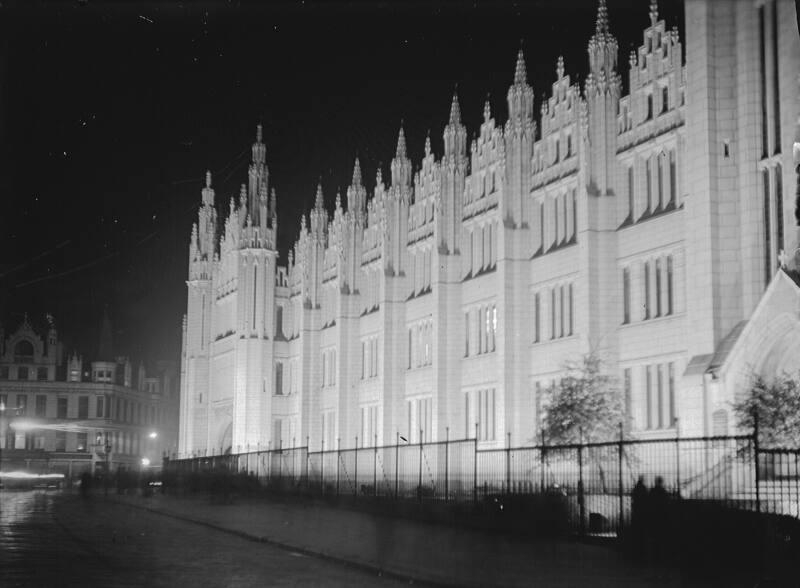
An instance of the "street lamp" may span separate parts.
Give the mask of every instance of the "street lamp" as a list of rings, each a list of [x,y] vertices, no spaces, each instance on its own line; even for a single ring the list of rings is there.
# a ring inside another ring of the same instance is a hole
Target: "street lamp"
[[[0,443],[0,472],[2,472],[2,453],[3,447],[7,441],[8,437],[7,428],[4,426],[5,422],[5,413],[8,411],[12,411],[16,414],[22,407],[15,407],[11,408],[7,407],[4,402],[0,401],[0,433],[3,438],[2,443]]]

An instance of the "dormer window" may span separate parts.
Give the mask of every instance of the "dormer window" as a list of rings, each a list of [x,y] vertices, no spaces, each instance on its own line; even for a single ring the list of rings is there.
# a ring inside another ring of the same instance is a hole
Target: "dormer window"
[[[14,346],[14,356],[15,362],[20,363],[33,362],[34,351],[33,344],[27,340],[21,340]]]

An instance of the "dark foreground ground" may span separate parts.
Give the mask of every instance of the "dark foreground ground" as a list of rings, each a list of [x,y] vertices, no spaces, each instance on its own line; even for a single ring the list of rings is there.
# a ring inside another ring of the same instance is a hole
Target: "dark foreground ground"
[[[651,587],[695,586],[756,587],[799,585],[772,582],[721,569],[701,578],[677,569],[657,569],[632,562],[610,544],[597,545],[561,540],[535,542],[496,533],[390,517],[308,501],[237,498],[233,504],[213,503],[206,497],[96,495],[86,498],[67,492],[46,491],[4,492],[0,492],[0,587],[25,586],[221,586],[381,586],[404,585],[590,587],[642,586]]]
[[[248,587],[253,586],[400,586],[406,583],[331,561],[252,541],[203,526],[182,521],[97,497],[86,501],[77,496],[49,491],[1,491],[0,500],[0,586],[7,588],[20,586],[35,587],[79,586],[83,587],[168,586]]]

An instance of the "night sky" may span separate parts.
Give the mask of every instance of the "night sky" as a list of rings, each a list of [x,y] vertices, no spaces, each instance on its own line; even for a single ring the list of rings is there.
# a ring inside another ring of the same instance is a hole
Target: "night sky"
[[[26,311],[36,325],[51,312],[69,351],[76,349],[89,359],[95,354],[103,310],[107,306],[114,329],[115,352],[147,360],[179,357],[181,316],[185,313],[189,238],[207,168],[213,171],[218,210],[227,214],[227,202],[245,180],[256,124],[263,123],[271,185],[277,190],[281,264],[298,233],[300,213],[312,207],[317,183],[321,179],[328,208],[332,209],[337,188],[349,184],[354,156],[359,154],[370,191],[380,162],[386,177],[402,119],[413,163],[418,167],[429,128],[434,152],[441,155],[443,129],[456,82],[469,137],[479,128],[487,92],[499,124],[506,120],[505,95],[513,77],[516,54],[522,41],[538,113],[543,94],[549,94],[558,55],[564,54],[567,73],[583,82],[588,66],[586,46],[594,27],[596,1],[470,2],[300,2],[254,5],[236,2],[163,4],[87,1],[81,2],[0,2],[0,187],[0,319],[8,331],[15,328]],[[648,0],[607,0],[611,27],[619,43],[621,70],[626,72],[629,51],[641,44],[641,32],[649,25]],[[684,30],[682,4],[660,0],[659,8],[668,25]]]

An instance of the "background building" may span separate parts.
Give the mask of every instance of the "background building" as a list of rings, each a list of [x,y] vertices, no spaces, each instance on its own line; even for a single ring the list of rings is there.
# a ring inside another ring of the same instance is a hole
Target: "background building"
[[[476,437],[483,448],[535,443],[544,390],[564,374],[564,362],[596,351],[622,386],[635,435],[646,437],[684,435],[732,433],[731,402],[746,390],[752,372],[771,373],[790,367],[800,349],[799,288],[786,269],[795,268],[798,237],[792,222],[794,176],[791,150],[798,109],[800,54],[794,1],[780,0],[724,2],[687,0],[685,44],[677,30],[667,30],[653,1],[642,43],[622,66],[604,0],[599,1],[595,32],[588,44],[590,73],[582,86],[572,81],[561,58],[555,65],[552,92],[541,104],[537,119],[521,50],[507,96],[507,119],[500,125],[487,101],[478,135],[468,143],[457,96],[453,96],[441,159],[426,144],[424,160],[416,167],[408,160],[402,127],[386,183],[379,168],[370,198],[357,158],[351,183],[331,214],[325,210],[321,188],[285,266],[278,265],[276,195],[270,188],[265,146],[259,126],[247,181],[218,226],[210,172],[191,237],[187,308],[182,349],[180,452],[184,455],[308,444],[312,449],[393,444],[399,435],[410,442]]]
[[[52,317],[48,316],[46,333],[42,336],[33,328],[27,316],[15,331],[7,335],[0,332],[0,445],[3,471],[18,469],[39,472],[59,472],[76,476],[83,471],[103,470],[107,463],[112,471],[120,468],[139,469],[146,457],[154,467],[160,464],[163,453],[173,453],[177,449],[178,403],[177,363],[161,361],[148,372],[141,363],[135,371],[129,358],[113,356],[110,323],[106,314],[98,352],[94,361],[86,361],[75,352],[66,357]]]

